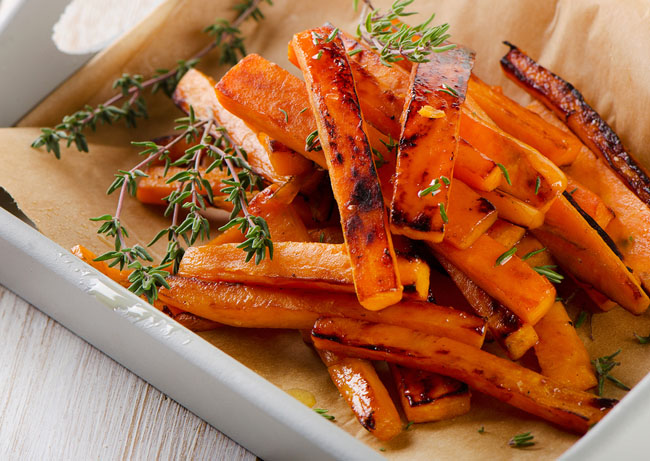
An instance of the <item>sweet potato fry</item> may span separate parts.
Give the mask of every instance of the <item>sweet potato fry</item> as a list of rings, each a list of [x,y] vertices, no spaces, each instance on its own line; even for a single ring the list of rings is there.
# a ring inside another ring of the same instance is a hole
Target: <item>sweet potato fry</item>
[[[470,409],[470,403],[471,393],[467,385],[453,379],[431,372],[409,368],[391,364],[390,368],[398,390],[403,410],[408,421],[415,423],[422,423],[450,419],[467,413]]]
[[[511,135],[536,149],[558,166],[570,165],[575,159],[583,144],[574,135],[564,132],[523,107],[499,91],[486,84],[473,74],[469,84],[469,92],[477,103],[500,128]]]
[[[345,246],[338,244],[290,241],[291,242],[275,242],[273,259],[264,259],[258,265],[253,261],[245,261],[247,255],[235,244],[207,245],[187,248],[177,274],[184,277],[196,277],[203,280],[231,282],[289,288],[323,290],[334,292],[355,293],[351,265]],[[402,283],[410,287],[422,299],[426,300],[429,286],[429,266],[417,258],[398,257],[398,269],[404,269]]]
[[[294,151],[278,141],[271,138],[266,134],[261,132],[257,134],[259,142],[265,149],[268,155],[269,160],[274,169],[278,174],[290,176],[303,174],[308,172],[313,169],[314,163],[309,160],[302,155]]]
[[[487,191],[493,190],[500,185],[502,178],[502,173],[497,164],[465,140],[461,138],[458,145],[458,154],[456,160],[454,171],[454,177],[460,180],[469,186],[475,189]]]
[[[256,135],[243,121],[232,114],[221,105],[215,94],[215,83],[212,78],[195,69],[190,69],[179,82],[172,97],[176,105],[187,113],[192,105],[197,118],[207,118],[214,117],[220,125],[224,128],[237,144],[247,152],[249,163],[253,171],[272,183],[286,183],[290,177],[281,175],[273,168],[266,151],[259,142]]]
[[[532,232],[543,245],[548,248],[563,268],[570,272],[578,279],[590,285],[634,314],[639,314],[645,311],[650,304],[650,300],[641,287],[638,280],[623,262],[616,246],[602,229],[585,213],[580,211],[570,194],[566,193],[554,203],[546,214],[545,224]]]
[[[438,244],[430,244],[430,248],[436,253],[445,257],[492,297],[508,308],[525,322],[533,325],[544,316],[553,304],[556,293],[555,289],[548,280],[537,273],[517,257],[513,256],[506,261],[499,265],[496,261],[510,249],[484,234],[471,246],[464,250],[460,250],[445,242]]]
[[[539,341],[535,346],[535,351],[541,370],[542,374],[569,388],[580,390],[590,389],[598,384],[586,349],[576,331],[561,302],[556,302],[549,311],[534,327],[539,337]]]
[[[202,281],[198,279],[171,276],[167,279],[171,289],[160,290],[160,300],[167,304],[217,322],[233,326],[255,328],[309,329],[319,317],[346,317],[400,325],[416,330],[453,338],[476,347],[481,347],[485,334],[484,323],[482,319],[449,308],[426,302],[414,301],[404,301],[380,311],[370,311],[362,307],[352,294],[335,293],[325,296],[317,292],[244,285],[235,283]]]
[[[469,247],[497,221],[497,213],[495,207],[486,199],[479,195],[466,185],[460,181],[456,180],[453,183],[449,196],[450,205],[447,213],[448,217],[448,222],[445,228],[445,233],[444,240],[448,242],[457,248],[462,249]]]
[[[351,408],[360,424],[373,435],[379,439],[386,441],[392,439],[402,431],[402,423],[396,408],[386,388],[380,379],[371,362],[361,359],[348,357],[328,351],[318,350],[319,354],[326,366],[332,380],[341,395]]]
[[[536,344],[538,337],[533,327],[529,324],[525,323],[509,309],[494,300],[459,269],[442,256],[438,255],[438,259],[475,313],[486,320],[486,324],[493,338],[497,341],[513,360],[518,360],[531,348]]]
[[[499,217],[512,223],[529,229],[533,229],[541,226],[544,220],[544,212],[526,203],[519,199],[499,190],[489,191],[477,191],[480,195],[485,198],[496,207]]]
[[[590,216],[604,230],[615,216],[613,212],[607,207],[600,197],[588,189],[583,186],[574,179],[567,175],[568,182],[567,191],[582,210]]]
[[[316,119],[320,141],[326,159],[333,191],[339,210],[347,249],[350,257],[355,288],[360,303],[368,309],[375,310],[384,308],[399,301],[403,291],[398,272],[381,191],[370,146],[363,128],[363,122],[346,53],[340,39],[336,37],[329,41],[313,39],[312,32],[326,37],[332,32],[323,28],[295,34],[291,42],[304,76],[312,109]],[[318,60],[313,56],[321,56]]]
[[[505,169],[503,178],[499,188],[503,191],[516,197],[534,207],[544,210],[566,187],[566,178],[562,171],[549,160],[531,147],[512,137],[499,128],[478,105],[469,94],[464,105],[460,135],[477,149],[482,152]]]
[[[592,152],[584,146],[576,160],[566,171],[569,175],[600,197],[603,201],[615,214],[615,218],[611,220],[606,230],[617,245],[624,257],[626,264],[630,266],[642,281],[645,289],[650,291],[650,208],[636,196],[610,168]],[[551,111],[536,101],[527,108],[534,111],[551,123],[554,123],[566,130],[568,129]]]
[[[165,177],[165,168],[162,166],[152,166],[146,172],[147,176],[139,179],[136,195],[139,202],[156,205],[168,205],[164,199],[176,189],[176,185],[168,183],[165,181],[184,169],[177,167],[170,167]],[[225,186],[221,181],[229,177],[227,171],[222,171],[217,168],[206,174],[204,168],[199,169],[203,178],[209,180],[212,191],[216,198],[222,195],[221,190]],[[224,202],[227,210],[232,210],[232,204],[229,202]],[[198,191],[203,195],[207,195],[207,191],[202,186]]]
[[[609,165],[632,191],[646,204],[650,206],[650,177],[641,164],[627,151],[614,131],[584,99],[580,92],[567,82],[540,65],[515,46],[505,41],[510,48],[509,52],[501,59],[501,66],[507,76],[534,97],[540,100],[559,117],[582,141],[587,146]]]
[[[524,236],[526,229],[503,220],[499,219],[487,230],[487,235],[507,248],[511,248],[517,244]]]
[[[460,46],[445,53],[433,54],[430,62],[420,63],[413,66],[408,92],[401,118],[402,129],[397,159],[394,191],[391,206],[391,229],[393,233],[405,235],[411,238],[433,242],[442,242],[448,220],[446,211],[450,209],[449,194],[458,144],[460,123],[460,106],[463,102],[474,57],[473,53]]]
[[[266,220],[273,242],[279,242],[292,241],[305,242],[310,241],[310,237],[306,228],[293,205],[279,196],[282,186],[273,184],[256,194],[250,201],[248,207],[250,213],[256,216],[260,216]],[[244,241],[244,237],[240,229],[234,227],[227,230],[223,233],[210,241],[208,245],[218,245],[228,243],[240,243]]]
[[[617,401],[610,399],[598,398],[591,394],[566,388],[557,382],[507,360],[447,338],[441,338],[400,327],[375,324],[347,319],[321,319],[314,325],[312,336],[315,347],[371,360],[384,360],[407,367],[413,367],[442,374],[467,383],[470,387],[574,432],[583,433],[603,418]]]

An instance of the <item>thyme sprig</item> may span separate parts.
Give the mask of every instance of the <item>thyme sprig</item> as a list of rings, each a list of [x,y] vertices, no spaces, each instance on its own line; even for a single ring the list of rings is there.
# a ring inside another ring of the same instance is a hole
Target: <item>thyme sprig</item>
[[[381,62],[389,67],[394,63],[405,59],[417,63],[429,61],[429,55],[453,49],[456,45],[443,43],[451,37],[447,32],[450,25],[446,23],[439,25],[431,26],[435,14],[421,24],[414,26],[403,24],[397,26],[393,23],[403,17],[412,16],[415,12],[406,12],[405,9],[415,0],[395,0],[387,12],[383,13],[373,7],[369,0],[363,1],[371,10],[357,29],[357,36],[362,39],[372,48],[380,54]]]
[[[535,445],[536,442],[533,441],[534,437],[530,432],[518,434],[512,437],[508,443],[511,448],[526,448]]]
[[[165,145],[160,146],[153,142],[140,142],[134,144],[145,148],[140,154],[146,157],[130,170],[120,170],[106,194],[120,190],[116,211],[114,215],[104,215],[91,220],[103,222],[97,232],[113,238],[115,249],[98,257],[97,261],[109,261],[110,266],[127,267],[133,271],[129,277],[131,291],[139,295],[144,294],[151,303],[157,298],[158,288],[162,286],[169,287],[165,280],[170,272],[165,270],[171,266],[171,272],[176,273],[187,246],[195,244],[198,239],[207,240],[210,235],[210,223],[202,214],[213,201],[214,193],[210,182],[205,176],[217,167],[228,172],[227,178],[220,180],[223,184],[222,192],[228,196],[224,200],[232,202],[233,208],[229,221],[221,230],[238,225],[246,239],[240,246],[247,254],[247,261],[254,257],[257,264],[268,254],[272,259],[273,247],[268,226],[263,218],[252,215],[248,210],[247,192],[261,186],[261,179],[251,171],[246,159],[246,153],[214,119],[198,120],[190,106],[188,117],[178,118],[176,129],[182,131]],[[121,222],[121,214],[126,194],[136,195],[137,189],[137,179],[148,175],[141,170],[155,160],[165,162],[165,175],[170,167],[183,167],[181,171],[171,176],[166,182],[177,186],[165,199],[168,205],[164,215],[172,215],[172,221],[169,227],[161,230],[147,246],[151,246],[166,235],[168,241],[167,250],[159,266],[149,265],[154,260],[142,246],[127,247],[125,240],[128,236],[128,232]],[[171,147],[182,140],[194,145],[185,150],[184,156],[172,161],[169,155]],[[212,159],[211,164],[203,171],[201,166],[205,157]],[[180,219],[182,211],[186,212],[184,220]]]
[[[618,387],[629,392],[630,388],[619,380],[611,375],[610,373],[614,367],[620,365],[620,363],[613,360],[621,351],[620,349],[610,355],[601,357],[590,361],[596,372],[598,380],[598,395],[602,396],[605,381],[608,380]]]
[[[185,73],[196,66],[203,57],[216,48],[220,51],[219,63],[235,64],[246,52],[241,34],[240,26],[249,18],[258,21],[265,18],[258,6],[264,2],[272,5],[272,0],[244,0],[233,7],[239,14],[232,23],[219,18],[211,25],[205,28],[204,32],[213,37],[212,41],[189,59],[177,61],[177,65],[172,69],[158,69],[153,76],[146,79],[140,75],[124,74],[114,82],[113,86],[118,92],[102,103],[94,107],[87,105],[73,114],[64,116],[60,123],[54,127],[41,128],[41,133],[32,143],[33,148],[45,147],[48,152],[53,152],[56,158],[60,158],[62,141],[69,147],[73,144],[78,151],[88,152],[87,140],[83,131],[89,128],[94,132],[99,124],[111,124],[123,120],[128,127],[135,127],[138,119],[148,117],[146,102],[143,96],[146,89],[150,90],[152,94],[161,91],[170,97],[178,83]]]

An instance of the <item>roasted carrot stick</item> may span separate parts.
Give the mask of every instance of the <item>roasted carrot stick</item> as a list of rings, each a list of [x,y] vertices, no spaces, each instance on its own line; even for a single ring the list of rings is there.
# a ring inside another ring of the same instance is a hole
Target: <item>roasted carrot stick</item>
[[[408,421],[416,423],[430,422],[453,418],[467,413],[470,409],[470,403],[471,393],[467,385],[456,380],[430,372],[391,364],[390,368],[398,390],[403,410]]]
[[[332,32],[329,28],[320,28],[295,34],[291,42],[304,76],[312,109],[316,119],[320,141],[326,159],[334,196],[337,202],[347,248],[350,258],[357,296],[361,304],[368,309],[377,310],[396,303],[401,299],[403,290],[397,270],[395,254],[388,229],[386,212],[370,146],[363,128],[363,122],[345,50],[339,38],[335,37],[331,40],[315,40],[313,34],[327,38]]]
[[[160,290],[160,300],[169,305],[227,325],[254,328],[272,328],[309,329],[319,317],[349,317],[399,325],[443,336],[450,336],[459,341],[468,343],[474,347],[481,347],[485,335],[484,323],[482,319],[449,308],[426,302],[414,301],[404,301],[380,311],[370,311],[362,307],[354,296],[337,292],[326,296],[318,292],[244,285],[225,282],[210,282],[192,278],[170,276],[167,280],[171,288]]]
[[[442,374],[467,383],[470,387],[574,432],[583,433],[603,418],[617,401],[610,399],[598,398],[591,394],[566,388],[557,382],[507,360],[447,338],[440,338],[400,327],[375,324],[347,319],[321,319],[314,325],[312,336],[315,347],[371,360],[384,360],[404,366],[417,368]]]
[[[458,145],[460,122],[460,105],[463,103],[474,58],[473,53],[460,46],[446,53],[434,54],[430,62],[414,64],[407,95],[401,118],[402,129],[397,159],[395,183],[391,208],[391,230],[395,233],[405,235],[411,238],[433,242],[442,242],[448,220],[446,211],[450,209],[449,195]]]
[[[614,131],[586,101],[577,89],[561,78],[540,65],[515,46],[506,42],[511,49],[501,60],[501,66],[508,77],[533,96],[541,101],[568,125],[568,126],[582,141],[586,145],[610,166],[633,192],[645,203],[650,205],[650,177],[644,167],[627,151]]]
[[[430,247],[435,253],[443,256],[462,271],[475,283],[495,299],[508,308],[525,322],[533,325],[543,317],[553,304],[556,293],[555,289],[547,279],[537,273],[524,262],[515,256],[508,258],[504,256],[510,249],[500,244],[488,236],[484,234],[470,248],[459,250],[445,242],[438,244],[431,244]]]
[[[477,190],[477,193],[489,201],[496,207],[499,217],[504,219],[514,224],[530,229],[536,228],[542,225],[544,218],[544,212],[526,203],[519,199],[499,190],[489,191],[481,191]]]
[[[247,255],[238,248],[236,243],[191,247],[186,250],[178,272],[179,276],[194,277],[211,281],[229,281],[239,283],[291,288],[323,290],[334,292],[354,293],[352,270],[345,245],[313,242],[300,242],[296,241],[282,242],[277,241],[274,246],[273,259],[266,259],[257,264],[253,261],[245,261]],[[400,272],[403,285],[411,286],[421,299],[426,300],[429,286],[429,266],[417,258],[398,257],[398,269],[404,269],[404,273]],[[272,236],[274,230],[270,228]]]
[[[396,408],[386,388],[380,379],[370,361],[349,357],[327,351],[318,350],[319,354],[326,366],[333,382],[344,399],[352,409],[360,424],[373,435],[379,439],[386,441],[392,439],[402,431],[402,423]]]
[[[448,222],[445,228],[445,233],[444,240],[457,248],[462,249],[469,247],[497,221],[497,213],[495,207],[486,199],[479,195],[461,181],[455,180],[451,189],[449,196],[450,205],[447,214],[448,218]]]
[[[486,324],[493,338],[497,341],[513,360],[517,360],[536,344],[538,337],[533,327],[529,324],[523,322],[520,318],[507,308],[494,300],[459,269],[441,255],[437,255],[438,259],[475,313],[486,320]]]
[[[496,124],[506,132],[536,149],[558,166],[570,165],[575,159],[583,144],[574,135],[563,132],[509,98],[500,91],[489,86],[473,74],[469,84],[469,92],[479,105]]]
[[[637,276],[641,279],[646,290],[650,289],[650,208],[636,196],[610,168],[592,152],[584,146],[574,163],[566,169],[567,173],[601,198],[605,204],[614,212],[616,217],[608,224],[606,231],[612,238],[623,255],[626,263],[632,268]],[[553,113],[536,101],[528,107],[550,122],[556,124],[566,130],[569,130]]]
[[[544,225],[533,231],[533,235],[547,247],[563,267],[581,281],[587,283],[634,314],[639,314],[645,311],[650,304],[650,299],[643,291],[637,278],[631,273],[623,262],[616,246],[602,229],[585,213],[580,211],[570,194],[566,193],[555,202],[547,212]]]
[[[198,118],[214,118],[228,133],[236,143],[246,151],[249,163],[253,171],[272,183],[284,183],[289,180],[289,176],[284,176],[275,171],[265,150],[258,141],[257,136],[243,121],[224,109],[216,97],[214,80],[208,76],[195,69],[190,69],[179,82],[172,97],[175,103],[185,112],[189,112],[189,107],[192,106]]]

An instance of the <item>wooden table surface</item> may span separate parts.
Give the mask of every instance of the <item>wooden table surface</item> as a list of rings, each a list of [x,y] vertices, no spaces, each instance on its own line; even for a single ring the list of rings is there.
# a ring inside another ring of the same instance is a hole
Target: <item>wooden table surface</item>
[[[256,457],[129,371],[0,285],[0,421],[0,460],[151,460],[207,459],[252,460]]]

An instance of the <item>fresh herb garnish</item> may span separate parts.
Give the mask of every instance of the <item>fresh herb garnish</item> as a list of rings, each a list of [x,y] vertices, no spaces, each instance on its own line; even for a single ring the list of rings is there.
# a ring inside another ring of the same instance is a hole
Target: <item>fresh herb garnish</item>
[[[529,447],[535,445],[536,442],[533,441],[534,437],[531,432],[528,432],[515,435],[508,443],[511,448],[524,448]]]
[[[513,247],[500,255],[496,260],[495,263],[495,267],[503,265],[507,263],[514,255],[517,251],[517,247]]]
[[[408,421],[405,427],[405,431],[407,431],[413,426],[414,422],[412,421]]]
[[[613,360],[621,351],[621,348],[614,353],[608,356],[604,356],[591,361],[597,375],[598,381],[598,396],[602,396],[605,380],[608,380],[618,387],[629,392],[630,388],[619,380],[610,374],[611,370],[616,366],[620,365],[620,363]]]
[[[258,22],[265,17],[258,6],[265,1],[272,5],[272,0],[245,0],[233,7],[240,15],[231,23],[222,19],[205,28],[204,32],[214,38],[210,43],[189,59],[177,61],[177,66],[170,70],[161,68],[152,76],[146,79],[140,75],[124,74],[114,82],[113,87],[119,91],[107,100],[95,107],[87,106],[70,115],[64,116],[60,123],[52,128],[41,128],[41,134],[30,144],[34,148],[46,147],[47,152],[53,152],[56,158],[60,158],[61,142],[65,142],[66,147],[75,146],[78,151],[88,152],[88,145],[84,131],[87,127],[94,131],[98,124],[112,124],[123,119],[128,127],[135,127],[138,118],[147,118],[148,114],[143,92],[149,88],[152,94],[161,91],[170,97],[179,81],[187,71],[195,67],[204,56],[216,48],[220,51],[219,63],[235,65],[246,53],[240,27],[249,17]],[[125,101],[120,105],[114,105],[120,101]]]
[[[437,91],[445,93],[453,97],[458,97],[458,95],[457,91],[445,83],[442,83],[442,88],[435,90]]]
[[[335,420],[335,416],[328,414],[329,410],[320,408],[315,408],[314,411],[330,421],[334,421]]]
[[[580,327],[584,323],[588,316],[588,312],[584,310],[581,310],[575,322],[574,321],[574,326],[576,329]]]
[[[318,130],[316,129],[308,135],[305,141],[305,151],[309,152],[310,151],[318,151],[322,150],[322,149],[318,135]]]
[[[641,336],[636,333],[634,333],[634,335],[640,344],[646,344],[650,343],[650,335],[646,336]]]
[[[286,110],[280,108],[279,110],[284,116],[285,123],[288,123],[288,112],[287,114]]]
[[[316,60],[320,60],[323,55],[324,51],[323,50],[319,50],[318,53],[311,57]]]
[[[558,284],[561,283],[564,278],[564,276],[560,274],[553,270],[558,267],[555,265],[545,265],[541,266],[532,267],[537,273],[546,277],[550,282]]]
[[[391,64],[405,59],[414,62],[427,62],[431,53],[437,53],[456,48],[454,44],[443,44],[451,37],[447,33],[450,24],[443,24],[435,26],[430,26],[435,16],[434,14],[426,21],[416,26],[409,26],[403,23],[397,26],[393,23],[405,17],[416,13],[411,12],[405,12],[405,8],[409,6],[415,0],[398,0],[393,3],[386,13],[375,10],[369,0],[363,0],[372,9],[358,27],[357,36],[367,42],[370,47],[378,52],[382,63],[391,68]]]
[[[511,179],[510,178],[509,173],[507,169],[503,164],[499,163],[497,163],[497,165],[500,169],[508,185],[512,185]]]
[[[536,178],[535,191],[535,195],[539,195],[538,194],[540,187],[541,183],[541,179],[539,176]]]
[[[444,224],[447,224],[448,222],[448,217],[446,211],[445,204],[443,203],[439,203],[439,208],[442,220]]]
[[[545,251],[546,249],[545,247],[540,249],[531,251],[525,255],[520,259],[523,261],[525,261],[534,256]]]
[[[486,432],[484,426],[481,426],[478,430],[477,432],[480,434],[484,434]]]

